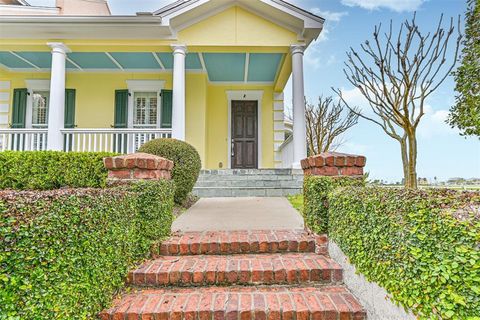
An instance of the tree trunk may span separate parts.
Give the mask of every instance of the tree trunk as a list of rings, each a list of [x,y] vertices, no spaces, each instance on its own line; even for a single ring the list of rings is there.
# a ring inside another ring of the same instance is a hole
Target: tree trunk
[[[416,171],[417,155],[417,148],[416,133],[414,129],[407,131],[408,141],[408,160],[409,164],[408,168],[409,184],[405,186],[408,188],[415,189],[417,188],[417,175]]]
[[[409,162],[407,145],[405,137],[401,139],[403,140],[399,140],[401,147],[401,154],[402,162],[404,177],[404,186],[407,187],[409,186],[410,182],[409,183],[410,178],[409,173]]]

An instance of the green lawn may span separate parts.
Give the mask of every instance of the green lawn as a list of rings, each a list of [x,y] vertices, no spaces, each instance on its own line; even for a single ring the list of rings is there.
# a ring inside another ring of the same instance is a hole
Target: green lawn
[[[303,195],[301,194],[299,195],[295,195],[289,196],[287,197],[293,207],[301,213],[303,212]]]

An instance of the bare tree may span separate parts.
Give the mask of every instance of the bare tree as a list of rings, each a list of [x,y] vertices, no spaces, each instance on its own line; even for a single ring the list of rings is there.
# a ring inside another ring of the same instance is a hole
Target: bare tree
[[[450,23],[447,29],[443,29],[443,14],[441,17],[434,33],[422,33],[419,29],[414,16],[411,21],[403,22],[397,35],[394,35],[392,21],[386,33],[381,37],[381,25],[375,27],[373,35],[373,45],[369,40],[361,45],[362,54],[351,48],[347,54],[348,58],[344,72],[349,82],[361,92],[368,102],[373,112],[371,116],[359,112],[360,116],[380,126],[386,134],[400,143],[403,166],[405,186],[411,188],[417,188],[417,147],[416,130],[425,112],[425,99],[435,91],[451,72],[457,60],[461,38],[460,29],[460,16],[458,20],[458,36],[455,45],[453,58],[447,61],[448,46],[454,32],[454,19],[450,18]],[[341,90],[334,90],[347,105]]]
[[[306,124],[308,153],[312,155],[334,150],[344,143],[343,134],[351,127],[358,123],[358,117],[359,110],[355,109],[354,111],[350,110],[344,105],[342,101],[335,102],[332,96],[324,98],[320,95],[318,105],[307,103],[306,108]]]

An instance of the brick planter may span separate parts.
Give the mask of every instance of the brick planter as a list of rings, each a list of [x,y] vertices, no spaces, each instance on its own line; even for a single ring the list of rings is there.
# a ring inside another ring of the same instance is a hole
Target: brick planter
[[[363,176],[363,169],[366,163],[366,158],[363,156],[340,153],[333,152],[323,153],[305,159],[300,162],[305,175],[334,176]]]
[[[173,162],[167,159],[154,155],[143,153],[137,153],[133,154],[104,158],[104,166],[108,171],[108,184],[125,183],[141,180],[158,180],[163,179],[170,180],[173,167]]]

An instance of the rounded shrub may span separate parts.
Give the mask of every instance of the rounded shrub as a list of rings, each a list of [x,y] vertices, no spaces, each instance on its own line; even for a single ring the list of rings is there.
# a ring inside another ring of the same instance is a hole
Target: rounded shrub
[[[163,157],[174,162],[172,177],[176,188],[175,193],[175,202],[181,204],[192,190],[198,178],[201,167],[201,160],[199,155],[195,148],[186,142],[174,139],[154,139],[144,144],[138,151]]]

